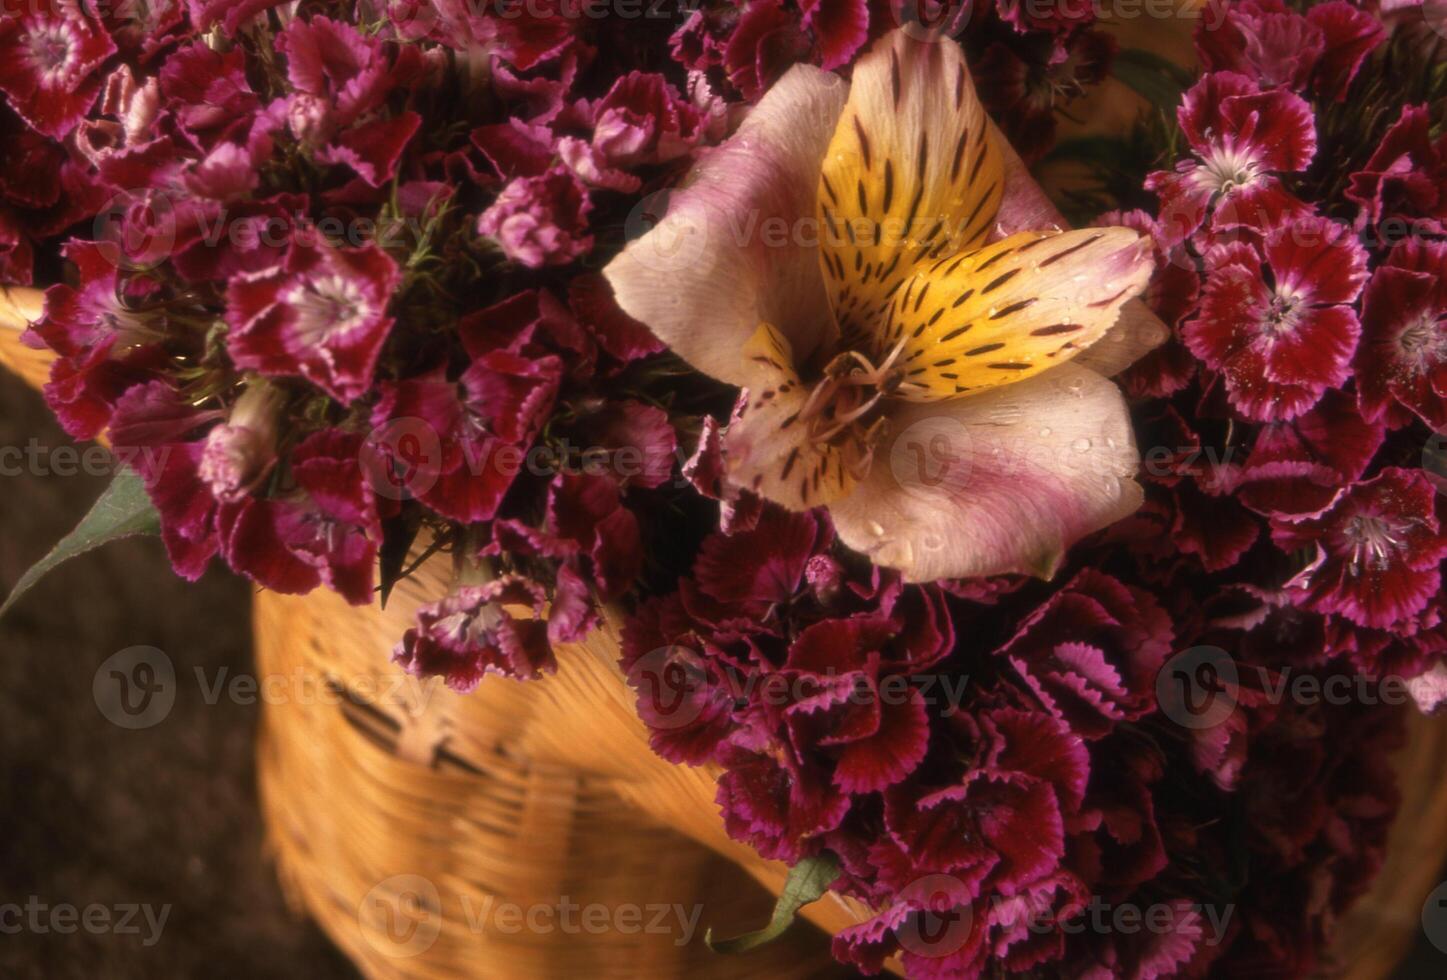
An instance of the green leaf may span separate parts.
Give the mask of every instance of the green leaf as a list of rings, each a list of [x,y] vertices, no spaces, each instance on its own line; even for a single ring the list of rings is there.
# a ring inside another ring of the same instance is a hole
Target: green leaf
[[[0,616],[49,572],[68,560],[109,542],[138,534],[158,534],[160,530],[159,516],[152,505],[140,477],[131,469],[121,469],[90,511],[75,529],[57,544],[54,549],[24,574],[0,607]]]
[[[841,873],[837,856],[827,852],[818,856],[802,860],[792,868],[776,904],[770,923],[762,929],[730,939],[714,941],[711,929],[706,932],[705,943],[714,952],[729,954],[745,953],[778,938],[792,925],[799,909],[821,898]]]
[[[1131,48],[1120,51],[1111,65],[1114,76],[1157,107],[1174,116],[1175,109],[1181,103],[1184,92],[1195,80],[1190,71],[1149,51]]]

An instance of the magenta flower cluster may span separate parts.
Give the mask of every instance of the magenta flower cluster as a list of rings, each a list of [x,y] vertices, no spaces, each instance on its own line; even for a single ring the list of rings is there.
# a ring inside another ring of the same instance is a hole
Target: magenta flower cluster
[[[1197,585],[1254,605],[1257,631],[1273,634],[1278,662],[1339,664],[1374,677],[1409,677],[1429,710],[1441,696],[1432,680],[1446,652],[1440,566],[1447,553],[1443,484],[1432,448],[1447,424],[1447,292],[1447,229],[1442,192],[1447,139],[1429,137],[1431,106],[1404,100],[1401,78],[1415,64],[1439,65],[1445,45],[1418,19],[1391,36],[1377,18],[1342,2],[1324,3],[1299,14],[1272,0],[1246,0],[1227,9],[1221,30],[1199,32],[1198,50],[1207,72],[1187,93],[1177,116],[1186,151],[1173,170],[1152,174],[1147,184],[1160,195],[1159,215],[1123,214],[1116,219],[1154,233],[1161,262],[1153,294],[1158,311],[1175,325],[1176,337],[1127,377],[1164,442],[1183,448],[1154,471],[1156,486],[1137,524],[1168,533],[1210,578]],[[1164,552],[1139,562],[1142,571],[1172,588],[1184,588],[1193,569]]]
[[[618,598],[634,584],[643,548],[633,497],[669,481],[677,438],[666,408],[643,390],[644,364],[660,348],[643,327],[621,314],[600,276],[589,271],[595,202],[659,179],[722,134],[725,105],[700,75],[679,86],[659,73],[585,74],[606,38],[584,36],[579,21],[522,8],[507,17],[480,4],[418,4],[375,15],[376,4],[178,3],[106,5],[100,13],[74,0],[40,0],[0,19],[0,278],[11,283],[49,282],[45,315],[28,337],[58,355],[45,395],[67,432],[137,453],[177,573],[194,579],[217,557],[269,590],[300,594],[323,584],[357,604],[373,602],[389,549],[399,566],[412,541],[450,550],[467,575],[482,579],[427,613],[398,649],[405,662],[467,689],[487,670],[529,678],[553,664],[549,641],[578,639],[596,623],[595,601]],[[501,610],[520,595],[548,615],[545,635]]]
[[[547,598],[552,641],[577,639],[597,622],[594,606],[625,594],[643,564],[638,499],[670,482],[678,439],[668,406],[676,401],[648,330],[622,314],[596,271],[648,208],[646,193],[673,183],[792,62],[845,66],[866,41],[907,20],[907,9],[836,0],[789,6],[775,0],[681,12],[676,23],[594,15],[573,4],[400,0],[390,3],[171,2],[90,7],[78,0],[33,0],[0,20],[0,281],[49,284],[46,315],[27,337],[58,355],[45,395],[67,432],[138,452],[175,570],[194,579],[217,557],[270,590],[297,594],[324,585],[361,604],[387,588],[413,542],[451,551],[468,579],[517,578]],[[552,665],[547,643],[530,643],[524,669],[494,643],[497,602],[485,598],[407,635],[397,656],[467,687],[489,667],[527,677]],[[1092,16],[1047,19],[1007,6],[983,10],[966,36],[994,59],[1040,57],[1045,67],[1070,64]],[[1056,84],[1014,69],[994,100],[1003,115],[1048,133]]]

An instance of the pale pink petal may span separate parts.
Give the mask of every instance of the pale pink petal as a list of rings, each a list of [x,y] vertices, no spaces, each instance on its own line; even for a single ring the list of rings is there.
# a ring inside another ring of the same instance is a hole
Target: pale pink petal
[[[1169,329],[1141,298],[1135,298],[1123,305],[1116,323],[1106,335],[1075,358],[1074,363],[1108,377],[1113,377],[1162,344],[1170,335]]]
[[[1038,183],[1034,180],[1025,164],[996,125],[991,121],[990,128],[992,136],[1002,150],[1005,178],[1004,192],[991,240],[999,240],[1021,231],[1033,230],[1066,229],[1069,225]]]
[[[829,506],[841,540],[883,565],[898,568],[912,581],[1024,572],[1050,577],[1073,542],[1132,513],[1142,501],[1142,491],[1133,479],[1139,462],[1126,405],[1117,386],[1100,376],[1071,362],[1028,380],[948,402],[902,406],[890,419],[891,432],[879,449],[870,474],[849,496]]]
[[[750,380],[741,352],[761,322],[773,323],[785,333],[797,357],[807,357],[832,335],[833,328],[819,262],[814,200],[821,164],[847,94],[847,86],[836,76],[802,64],[791,69],[759,102],[733,137],[699,161],[682,188],[671,195],[664,219],[632,243],[604,270],[622,307],[697,370],[729,383],[746,387]]]

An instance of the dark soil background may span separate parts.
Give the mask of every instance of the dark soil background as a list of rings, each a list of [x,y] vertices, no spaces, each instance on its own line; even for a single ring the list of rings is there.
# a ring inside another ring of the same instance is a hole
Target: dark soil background
[[[249,588],[242,581],[217,572],[193,587],[174,577],[157,540],[118,543],[71,563],[43,582],[0,622],[0,976],[9,980],[40,978],[294,977],[321,980],[356,977],[356,972],[307,919],[288,910],[263,846],[255,784],[254,743],[259,708],[220,698],[210,705],[194,670],[201,667],[207,680],[250,672]],[[0,480],[0,594],[7,594],[21,574],[82,516],[106,482],[105,477],[41,475],[41,466],[16,476],[12,452]],[[143,730],[128,730],[105,720],[91,689],[98,667],[115,652],[136,645],[156,646],[172,659],[177,678],[175,705],[163,721]],[[172,906],[156,941],[139,912],[133,917],[138,933],[92,932],[80,925],[72,934],[21,928],[7,904],[25,906],[33,898],[49,907],[105,905],[114,924],[125,916],[124,906]],[[70,445],[35,394],[0,370],[0,447]]]
[[[358,976],[311,923],[288,909],[263,848],[252,754],[259,708],[221,698],[211,705],[194,671],[200,667],[208,684],[251,671],[248,587],[222,572],[191,586],[173,576],[158,541],[122,541],[71,563],[39,585],[0,625],[0,978],[303,978],[317,980]],[[37,466],[20,475],[0,474],[0,596],[82,516],[107,481],[101,476],[56,476]],[[159,648],[172,660],[177,678],[175,705],[159,724],[131,731],[107,721],[91,688],[98,669],[113,653],[137,645]],[[115,922],[129,905],[171,906],[158,940],[145,945],[152,931],[138,915],[136,933],[19,930],[6,904],[25,905],[33,899],[50,907],[104,905]],[[26,447],[32,438],[46,450],[70,445],[35,394],[0,370],[0,447]],[[1447,958],[1424,940],[1396,975],[1401,980],[1447,977]]]

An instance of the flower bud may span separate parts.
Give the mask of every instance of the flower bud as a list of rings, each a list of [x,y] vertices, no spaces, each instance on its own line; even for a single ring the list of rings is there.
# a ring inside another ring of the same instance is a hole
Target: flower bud
[[[199,476],[210,488],[217,499],[223,502],[235,502],[246,496],[269,471],[275,463],[279,416],[285,400],[284,392],[270,383],[259,381],[250,384],[237,401],[227,422],[211,430],[207,437],[199,467]]]

